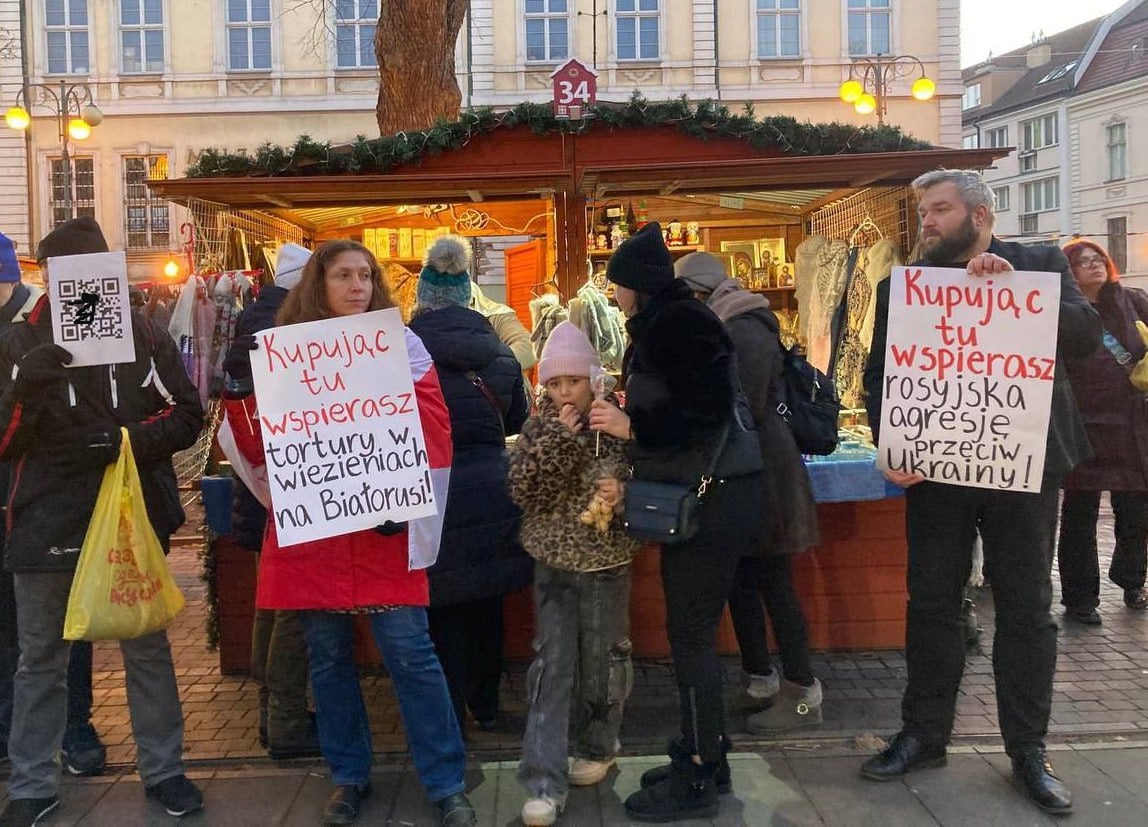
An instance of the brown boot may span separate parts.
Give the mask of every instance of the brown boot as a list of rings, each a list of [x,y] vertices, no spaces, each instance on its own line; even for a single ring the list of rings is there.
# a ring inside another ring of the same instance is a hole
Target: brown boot
[[[819,680],[815,678],[813,684],[807,687],[782,679],[780,691],[773,703],[767,710],[749,716],[747,720],[747,728],[750,733],[761,735],[773,735],[793,730],[819,726],[822,722],[822,688]]]

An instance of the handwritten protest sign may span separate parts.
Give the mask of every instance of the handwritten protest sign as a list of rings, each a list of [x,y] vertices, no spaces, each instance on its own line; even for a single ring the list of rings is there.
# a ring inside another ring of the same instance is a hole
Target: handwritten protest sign
[[[121,251],[48,258],[47,266],[53,342],[67,349],[73,356],[72,367],[121,363],[135,360],[125,254]]]
[[[369,528],[388,520],[403,521],[437,514],[429,470],[429,461],[416,403],[402,319],[398,309],[391,309],[270,329],[258,335],[258,348],[251,358],[274,520],[281,547]]]
[[[1059,275],[1046,273],[1012,272],[989,277],[974,277],[959,269],[898,267],[891,274],[888,332],[878,467],[914,473],[937,482],[1003,490],[1040,491],[1054,378],[1060,291]]]

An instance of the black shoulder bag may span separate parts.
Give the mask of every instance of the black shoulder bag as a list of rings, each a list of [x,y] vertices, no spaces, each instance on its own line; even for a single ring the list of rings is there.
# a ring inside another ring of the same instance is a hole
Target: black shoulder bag
[[[695,484],[632,479],[626,483],[624,519],[624,526],[631,535],[639,539],[664,544],[680,544],[692,539],[698,531],[699,508],[709,487],[714,481],[714,475],[728,440],[731,424],[726,423],[708,467]]]

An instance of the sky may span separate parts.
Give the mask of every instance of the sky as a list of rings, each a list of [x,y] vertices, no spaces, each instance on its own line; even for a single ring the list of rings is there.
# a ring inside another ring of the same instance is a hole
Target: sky
[[[1047,36],[1111,12],[1123,4],[1124,0],[961,0],[961,66],[966,67],[986,59],[989,53],[1000,54],[1026,45],[1031,41],[1033,33],[1042,30]]]

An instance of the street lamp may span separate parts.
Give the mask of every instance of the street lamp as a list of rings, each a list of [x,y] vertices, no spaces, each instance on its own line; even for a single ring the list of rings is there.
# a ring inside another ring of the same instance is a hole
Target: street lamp
[[[42,105],[52,109],[57,119],[59,139],[62,145],[62,160],[65,177],[65,207],[69,218],[74,217],[74,207],[71,159],[69,149],[69,139],[84,140],[90,136],[92,128],[99,125],[103,119],[103,114],[95,103],[90,87],[83,83],[71,83],[62,80],[56,85],[28,83],[18,92],[15,105],[7,110],[5,120],[9,127],[23,131],[31,125],[30,109],[36,105]]]
[[[911,96],[918,101],[927,101],[935,95],[936,83],[926,75],[923,63],[912,55],[891,56],[877,55],[873,57],[855,58],[850,67],[850,77],[841,86],[839,91],[842,101],[853,104],[856,113],[864,115],[877,114],[878,125],[884,125],[889,88],[894,81],[920,73],[911,88]]]

